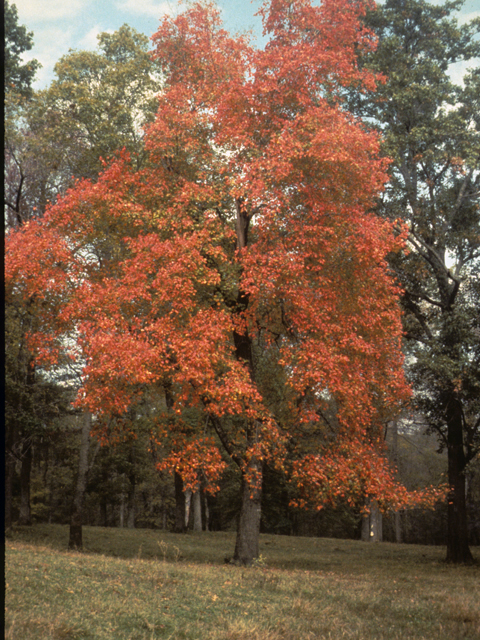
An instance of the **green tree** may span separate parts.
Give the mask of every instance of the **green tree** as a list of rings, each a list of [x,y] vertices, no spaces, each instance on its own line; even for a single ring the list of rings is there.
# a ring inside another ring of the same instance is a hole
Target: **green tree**
[[[55,437],[58,426],[58,419],[66,413],[68,401],[65,389],[47,379],[34,365],[33,358],[24,338],[29,325],[31,326],[32,316],[29,309],[21,310],[7,301],[5,312],[5,415],[5,523],[7,529],[11,527],[13,515],[14,486],[17,468],[20,472],[19,483],[20,502],[18,510],[18,519],[21,524],[31,524],[30,495],[30,481],[32,465],[32,455],[35,447],[41,441],[45,442]]]
[[[62,161],[69,174],[79,178],[95,179],[103,167],[103,162],[109,159],[115,151],[124,148],[134,155],[139,165],[144,159],[143,147],[144,125],[153,120],[158,104],[157,94],[161,88],[157,65],[149,54],[149,38],[124,24],[119,30],[112,34],[102,32],[98,37],[98,51],[73,51],[61,58],[55,67],[56,78],[46,92],[41,95],[38,104],[40,119],[47,114],[52,120],[51,140],[55,137],[60,126],[65,142]]]
[[[143,160],[143,137],[145,124],[153,119],[157,106],[157,95],[160,85],[155,63],[150,59],[148,37],[125,25],[113,34],[103,33],[98,36],[98,51],[72,51],[60,59],[55,68],[56,78],[47,89],[34,93],[28,101],[7,97],[8,106],[5,127],[5,199],[7,226],[14,226],[30,218],[43,215],[48,202],[53,201],[78,179],[85,178],[95,180],[105,161],[118,150],[124,148],[136,158],[139,166]]]
[[[448,451],[448,479],[450,487],[448,510],[447,560],[453,562],[472,562],[468,543],[465,488],[468,466],[478,453],[480,445],[480,309],[480,216],[478,200],[480,181],[480,101],[479,68],[473,69],[464,78],[464,86],[455,86],[449,75],[449,64],[474,58],[480,54],[479,18],[460,27],[452,14],[462,6],[462,0],[447,2],[440,6],[431,5],[423,0],[388,0],[368,15],[367,23],[379,37],[378,49],[368,60],[368,66],[387,76],[376,95],[361,104],[360,111],[374,120],[384,135],[384,153],[391,158],[390,181],[378,209],[386,218],[403,220],[408,228],[408,251],[392,260],[392,265],[403,287],[404,324],[408,354],[407,368],[414,390],[417,407],[423,412],[429,428],[437,434],[442,448]]]
[[[33,33],[27,31],[26,27],[18,24],[18,14],[15,4],[10,4],[8,0],[4,0],[4,88],[5,94],[13,92],[26,96],[31,95],[31,85],[34,79],[36,72],[41,66],[37,60],[32,60],[22,64],[22,54],[26,51],[30,51],[33,46]]]
[[[5,119],[4,134],[5,138],[4,149],[4,205],[7,226],[11,226],[21,221],[23,205],[22,198],[24,190],[25,173],[22,169],[18,149],[20,141],[18,134],[22,115],[33,95],[31,85],[37,70],[41,65],[35,60],[22,64],[21,56],[24,52],[32,49],[33,43],[33,32],[27,32],[26,27],[18,24],[18,16],[16,6],[4,0],[4,109]]]

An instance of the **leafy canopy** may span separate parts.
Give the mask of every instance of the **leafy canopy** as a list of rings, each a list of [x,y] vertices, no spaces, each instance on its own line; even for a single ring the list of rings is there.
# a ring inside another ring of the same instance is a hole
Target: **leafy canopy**
[[[86,364],[77,403],[106,418],[96,425],[108,439],[108,415],[122,415],[150,392],[168,389],[170,411],[180,416],[196,407],[204,418],[188,432],[189,445],[158,401],[158,438],[172,437],[176,469],[206,459],[219,467],[218,443],[239,465],[252,486],[259,477],[253,459],[284,467],[287,445],[308,462],[295,468],[295,478],[305,492],[305,500],[324,501],[350,492],[398,501],[401,497],[381,456],[381,425],[409,394],[402,372],[401,327],[397,289],[389,274],[387,256],[402,246],[390,223],[369,212],[386,179],[386,162],[379,158],[379,139],[346,111],[348,90],[369,91],[375,87],[375,75],[357,66],[357,53],[373,48],[372,34],[362,26],[363,2],[327,0],[318,8],[306,0],[266,2],[260,11],[269,40],[263,51],[254,48],[244,36],[231,37],[222,27],[218,10],[209,3],[194,4],[176,18],[165,17],[153,39],[154,57],[165,79],[155,120],[146,130],[147,161],[141,168],[127,152],[120,153],[95,182],[81,181],[47,211],[44,219],[7,238],[7,276],[9,296],[35,296],[44,325],[30,340],[40,361],[54,364],[65,350],[65,336],[74,335]],[[302,444],[316,441],[315,454]],[[355,470],[356,485],[346,469]]]
[[[33,33],[27,31],[26,27],[18,24],[18,13],[15,4],[10,4],[8,0],[4,0],[4,81],[5,93],[13,92],[27,96],[31,94],[31,86],[36,72],[41,65],[36,59],[22,64],[22,54],[27,51],[31,50],[33,46]]]

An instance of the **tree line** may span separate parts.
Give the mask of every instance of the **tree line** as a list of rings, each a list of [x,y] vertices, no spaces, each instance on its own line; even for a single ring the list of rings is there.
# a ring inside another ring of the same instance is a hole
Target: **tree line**
[[[460,27],[453,16],[461,1],[437,7],[421,1],[386,2],[382,7],[325,2],[319,7],[300,1],[265,4],[261,12],[270,43],[260,52],[246,38],[225,33],[215,7],[199,3],[162,23],[152,42],[126,25],[114,34],[100,34],[97,52],[71,52],[56,64],[54,82],[41,92],[31,90],[36,64],[22,65],[17,53],[30,49],[33,36],[17,24],[16,8],[6,2],[5,149],[7,402],[6,407],[6,522],[30,520],[32,478],[40,494],[38,517],[71,522],[71,545],[81,547],[81,527],[95,511],[95,524],[186,527],[190,510],[193,526],[238,527],[234,560],[248,564],[258,553],[258,532],[359,535],[361,518],[372,536],[382,509],[398,515],[385,522],[392,538],[400,539],[400,512],[417,504],[433,504],[441,495],[406,476],[400,441],[414,438],[410,426],[398,427],[400,414],[434,436],[446,455],[448,498],[437,512],[449,562],[471,562],[469,545],[478,541],[477,495],[480,422],[479,136],[478,67],[465,74],[462,87],[451,83],[449,64],[478,57],[478,19]],[[304,508],[323,509],[315,516],[304,515]],[[435,471],[424,484],[440,481]]]

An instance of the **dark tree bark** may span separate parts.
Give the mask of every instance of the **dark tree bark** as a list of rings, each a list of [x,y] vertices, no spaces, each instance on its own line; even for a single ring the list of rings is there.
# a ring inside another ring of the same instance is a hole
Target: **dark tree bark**
[[[383,539],[383,517],[376,501],[371,501],[368,506],[370,510],[368,514],[364,515],[362,519],[362,530],[361,535],[362,541],[369,542],[381,542]]]
[[[6,451],[6,463],[5,486],[5,530],[7,531],[11,528],[13,523],[12,500],[13,479],[15,472],[15,459],[11,451]]]
[[[130,471],[128,475],[130,486],[128,493],[127,504],[127,527],[131,529],[135,527],[135,517],[136,495],[136,483],[135,460],[135,445],[132,445],[130,452]]]
[[[396,468],[398,466],[398,423],[396,419],[392,423],[392,446],[393,462]],[[397,510],[394,513],[395,542],[399,544],[402,542],[401,512]]]
[[[175,516],[174,533],[185,533],[185,518],[186,514],[185,503],[185,495],[183,489],[183,482],[182,478],[180,474],[174,471],[175,493]]]
[[[5,528],[7,531],[12,528],[13,520],[13,501],[12,497],[16,463],[15,449],[17,445],[18,431],[12,426],[8,426],[5,435],[5,511]]]
[[[81,435],[81,443],[79,457],[77,483],[74,498],[70,525],[69,548],[80,550],[83,548],[83,538],[82,534],[83,516],[83,509],[88,471],[88,457],[90,440],[91,420],[91,413],[85,412],[83,419],[83,423]]]
[[[105,527],[107,527],[108,516],[107,511],[107,503],[106,498],[102,498],[100,504],[100,526]]]
[[[250,565],[259,554],[259,543],[261,512],[261,500],[263,469],[261,461],[252,456],[242,471],[242,503],[238,525],[234,557],[234,562],[244,565]],[[234,337],[237,358],[241,361],[246,362],[250,370],[250,375],[254,380],[254,367],[251,338],[247,335],[240,335],[235,332]],[[247,435],[247,445],[252,446],[255,441],[255,426],[252,424]],[[248,302],[247,296],[240,296],[239,301],[246,306]]]
[[[22,456],[20,476],[20,499],[19,520],[19,524],[24,525],[32,525],[31,515],[30,494],[31,466],[32,468],[32,445],[30,441],[26,440],[23,445],[22,452]]]
[[[244,475],[242,479],[242,503],[237,531],[235,551],[233,561],[242,565],[250,565],[259,555],[259,537],[260,531],[261,509],[262,477],[262,463],[253,456],[247,466],[247,470],[256,481],[254,483],[248,482]]]
[[[473,564],[473,558],[468,543],[468,535],[466,501],[466,485],[464,472],[466,465],[466,459],[463,441],[463,423],[461,403],[452,395],[447,405],[448,472],[448,477],[450,489],[448,498],[447,545],[447,562]]]
[[[209,531],[209,525],[210,527],[209,518],[209,509],[208,504],[207,497],[203,491],[201,494],[201,509],[202,527],[204,531]]]
[[[259,543],[261,512],[261,501],[263,468],[260,460],[253,455],[242,470],[242,502],[238,525],[233,562],[244,565],[250,565],[259,554]],[[233,337],[237,359],[247,365],[253,382],[255,379],[255,367],[252,340],[248,333],[242,334],[234,331]],[[241,251],[248,245],[248,233],[251,217],[244,207],[241,200],[236,201],[236,224],[237,246]],[[249,302],[249,295],[240,290],[238,296],[237,303],[239,310],[247,309]],[[255,441],[255,426],[251,425],[247,434],[247,446],[253,445]]]
[[[196,492],[192,493],[191,504],[191,508],[193,512],[193,531],[198,532],[202,532],[202,520],[201,497],[201,493],[199,487]]]
[[[402,523],[401,512],[399,511],[395,511],[394,516],[395,538],[395,542],[399,544],[401,544],[403,540],[402,533]]]

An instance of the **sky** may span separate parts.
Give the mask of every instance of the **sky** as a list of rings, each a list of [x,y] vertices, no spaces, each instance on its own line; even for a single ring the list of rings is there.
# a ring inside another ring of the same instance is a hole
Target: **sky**
[[[25,60],[36,58],[42,65],[36,76],[35,89],[41,89],[48,85],[54,77],[53,69],[56,62],[71,49],[81,50],[85,49],[92,50],[96,48],[97,42],[96,36],[102,32],[114,32],[125,23],[150,37],[157,29],[160,21],[165,14],[174,14],[178,9],[178,0],[10,0],[17,8],[20,24],[25,25],[28,31],[33,31],[34,48],[23,56]],[[261,39],[261,19],[255,15],[261,5],[261,0],[217,0],[217,4],[221,10],[226,30],[233,32],[252,30],[257,39]],[[466,0],[462,10],[458,14],[458,18],[461,23],[480,16],[480,0]],[[452,70],[452,78],[458,82],[467,65],[458,64]]]
[[[33,31],[34,48],[23,56],[25,61],[35,57],[43,66],[37,73],[34,89],[44,88],[53,78],[53,69],[56,62],[71,49],[81,50],[85,49],[92,50],[97,46],[96,36],[102,32],[115,32],[125,23],[150,37],[155,33],[163,16],[177,12],[179,4],[177,0],[10,0],[17,8],[20,24],[25,25],[28,31]],[[254,15],[261,5],[260,0],[218,0],[217,4],[221,10],[225,26],[230,32],[241,32],[253,29],[260,39],[262,28],[260,18]]]

